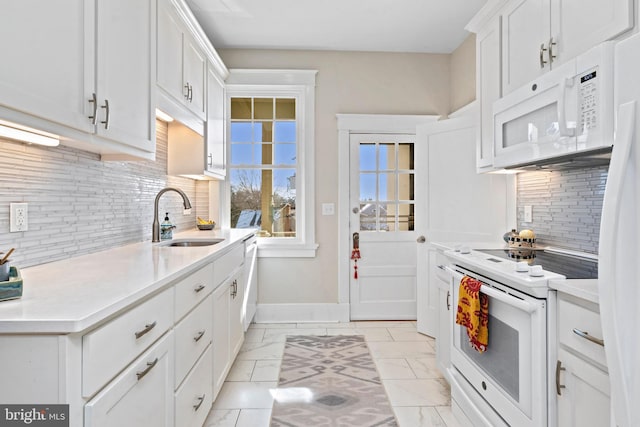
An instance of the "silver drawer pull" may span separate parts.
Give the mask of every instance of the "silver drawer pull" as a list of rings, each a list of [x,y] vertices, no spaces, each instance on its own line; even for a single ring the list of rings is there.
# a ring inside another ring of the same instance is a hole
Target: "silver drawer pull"
[[[154,368],[158,361],[158,358],[154,358],[156,359],[152,362],[147,362],[147,366],[143,371],[139,372],[136,373],[137,379],[138,381],[142,379],[149,372]]]
[[[573,333],[592,342],[604,347],[604,341],[603,339],[599,339],[592,336],[587,332],[582,331],[574,327],[573,332]]]
[[[140,338],[149,332],[155,327],[157,322],[155,320],[154,322],[150,324],[146,324],[144,329],[135,333],[136,340]]]
[[[205,330],[198,332],[198,334],[194,337],[194,341],[197,342],[204,336],[205,332]]]
[[[205,285],[201,284],[199,285],[193,290],[197,293],[203,290],[204,288],[205,290]]]
[[[561,389],[566,387],[565,385],[561,385],[560,382],[560,372],[565,370],[564,366],[563,368],[562,366],[562,362],[559,360],[557,360],[556,371],[555,377],[556,383],[556,389],[557,395],[561,396]]]
[[[446,304],[447,310],[448,312],[451,308],[450,300],[451,294],[449,290],[447,291],[446,300]]]
[[[197,398],[197,399],[199,402],[195,405],[193,407],[196,412],[200,407],[204,401],[206,394],[203,394],[203,395]]]

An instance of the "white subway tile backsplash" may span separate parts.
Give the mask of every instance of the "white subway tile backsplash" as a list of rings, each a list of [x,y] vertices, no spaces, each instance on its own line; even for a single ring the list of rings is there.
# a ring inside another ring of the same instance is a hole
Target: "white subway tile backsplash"
[[[183,215],[182,197],[172,192],[165,193],[160,201],[160,222],[167,211],[178,231],[195,227],[195,216],[208,216],[208,184],[181,177],[167,176],[167,128],[165,123],[157,121],[156,161],[134,161],[102,162],[98,155],[64,146],[52,148],[14,142],[0,139],[0,250],[6,251],[11,247],[16,247],[11,264],[25,267],[150,239],[154,200],[158,191],[167,186],[179,187],[189,196],[193,207],[190,215]],[[11,202],[29,202],[29,231],[9,234],[9,206]]]
[[[540,244],[555,246],[592,253],[598,252],[600,220],[608,166],[572,170],[551,172],[525,172],[517,175],[517,219],[520,229],[527,228],[533,229]],[[533,205],[533,223],[524,223],[524,205]]]

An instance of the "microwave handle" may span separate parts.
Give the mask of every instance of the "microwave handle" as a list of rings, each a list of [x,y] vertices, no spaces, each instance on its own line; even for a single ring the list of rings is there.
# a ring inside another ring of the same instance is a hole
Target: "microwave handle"
[[[575,136],[575,128],[567,128],[566,113],[566,93],[568,87],[572,87],[574,83],[572,78],[562,78],[560,85],[560,95],[558,103],[558,121],[560,136],[566,136],[571,137]]]

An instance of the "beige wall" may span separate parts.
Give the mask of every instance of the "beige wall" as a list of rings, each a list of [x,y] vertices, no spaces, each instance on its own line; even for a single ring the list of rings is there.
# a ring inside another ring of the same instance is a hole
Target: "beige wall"
[[[465,40],[451,55],[451,86],[450,91],[451,95],[450,100],[451,108],[451,112],[455,111],[476,99],[476,92],[475,69],[476,65],[475,56],[475,34],[471,34]]]
[[[337,113],[400,114],[434,114],[445,115],[450,112],[450,55],[436,54],[418,54],[258,50],[219,50],[219,52],[227,68],[289,69],[318,69],[316,95],[316,132],[315,136],[316,176],[316,238],[320,246],[315,259],[259,259],[259,303],[336,303],[338,299],[337,255],[338,221],[337,216],[321,216],[321,203],[336,203],[337,212],[338,191],[337,162],[338,158]]]

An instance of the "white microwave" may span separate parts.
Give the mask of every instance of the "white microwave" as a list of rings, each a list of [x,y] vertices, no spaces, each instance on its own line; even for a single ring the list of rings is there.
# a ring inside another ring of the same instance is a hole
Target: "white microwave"
[[[533,165],[538,162],[547,163],[556,158],[564,158],[610,148],[613,144],[614,122],[614,59],[614,42],[605,42],[548,72],[526,85],[499,99],[493,104],[494,144],[494,166],[504,168]]]

